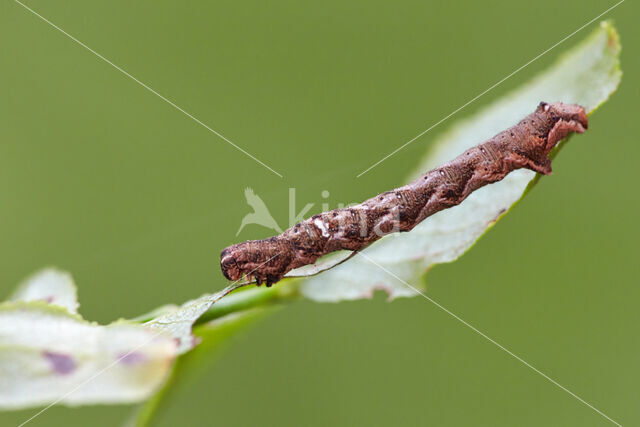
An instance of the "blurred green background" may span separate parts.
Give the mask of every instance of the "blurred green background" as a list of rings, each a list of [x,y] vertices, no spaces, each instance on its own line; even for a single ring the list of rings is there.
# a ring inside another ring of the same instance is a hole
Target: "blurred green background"
[[[183,301],[226,285],[219,271],[219,250],[236,241],[266,237],[271,231],[251,224],[235,237],[241,219],[249,210],[242,191],[250,185],[265,201],[282,226],[287,222],[288,187],[297,188],[298,207],[359,201],[401,184],[439,131],[524,82],[596,27],[595,23],[361,178],[355,175],[602,12],[615,2],[542,0],[526,2],[342,1],[307,2],[289,1],[28,1],[28,5],[284,175],[277,177],[10,0],[0,2],[0,293],[5,297],[23,277],[49,264],[71,271],[79,288],[82,315],[100,322],[135,316],[162,304]],[[618,92],[592,117],[589,132],[573,140],[554,162],[554,176],[542,180],[535,190],[458,262],[433,269],[426,279],[430,296],[625,426],[640,424],[638,309],[638,158],[640,150],[636,133],[639,65],[638,5],[628,0],[605,17],[613,18],[621,35],[623,80]],[[611,425],[601,416],[421,298],[401,299],[389,304],[378,294],[373,300],[338,304],[293,303],[233,338],[229,346],[164,408],[160,425],[269,425],[598,426]],[[131,405],[74,408],[54,407],[28,425],[32,426],[119,425],[132,411]],[[0,425],[17,425],[37,411],[0,413]]]

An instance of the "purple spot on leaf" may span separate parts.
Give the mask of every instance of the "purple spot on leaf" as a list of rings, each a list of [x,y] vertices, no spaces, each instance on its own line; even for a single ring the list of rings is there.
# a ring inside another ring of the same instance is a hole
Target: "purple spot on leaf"
[[[131,351],[133,352],[124,353],[118,357],[118,361],[125,365],[135,365],[146,361],[147,357],[143,354],[139,352]]]
[[[191,347],[195,347],[201,343],[202,339],[202,338],[195,336],[192,335],[191,338]]]
[[[47,351],[43,351],[42,355],[50,364],[53,371],[56,373],[64,375],[71,373],[76,367],[76,363],[74,359],[70,356],[66,354],[58,353]]]

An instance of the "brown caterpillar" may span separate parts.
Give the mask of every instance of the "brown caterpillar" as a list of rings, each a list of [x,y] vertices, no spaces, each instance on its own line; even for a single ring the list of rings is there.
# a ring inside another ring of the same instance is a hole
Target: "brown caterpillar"
[[[221,270],[228,280],[240,280],[244,274],[249,279],[255,278],[258,285],[265,281],[268,286],[278,281],[290,270],[313,263],[321,256],[339,250],[359,251],[388,233],[409,231],[426,218],[439,211],[459,204],[476,189],[501,180],[511,171],[521,168],[527,168],[544,175],[551,174],[551,162],[548,156],[552,148],[571,132],[583,133],[589,125],[584,108],[578,105],[541,102],[535,111],[517,124],[488,140],[468,150],[451,161],[425,174],[408,185],[381,194],[358,205],[318,214],[288,229],[281,234],[264,240],[248,241],[230,246],[221,252]]]

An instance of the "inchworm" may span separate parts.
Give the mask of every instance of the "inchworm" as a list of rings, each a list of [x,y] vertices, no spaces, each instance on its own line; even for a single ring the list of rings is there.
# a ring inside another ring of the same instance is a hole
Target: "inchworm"
[[[313,263],[321,256],[339,250],[359,251],[385,235],[395,232],[406,232],[434,213],[459,204],[476,189],[501,180],[513,170],[524,168],[546,175],[551,173],[551,162],[548,156],[552,148],[571,132],[583,133],[587,128],[588,122],[584,108],[578,105],[541,102],[537,109],[514,126],[498,134],[492,138],[466,151],[451,161],[423,175],[408,185],[383,193],[360,204],[319,214],[297,224],[277,236],[262,240],[248,241],[230,246],[221,252],[221,270],[228,280],[239,280],[244,274],[249,279],[255,278],[258,285],[265,281],[268,286],[278,281],[290,270]]]

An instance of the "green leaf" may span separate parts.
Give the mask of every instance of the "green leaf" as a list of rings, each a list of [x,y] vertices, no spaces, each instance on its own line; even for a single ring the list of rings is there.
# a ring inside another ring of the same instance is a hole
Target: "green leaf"
[[[70,274],[53,268],[48,268],[36,273],[28,278],[18,286],[18,288],[10,298],[13,301],[44,301],[48,303],[66,308],[71,313],[77,313],[77,309],[79,305],[77,298],[77,289]]]
[[[121,321],[104,326],[86,321],[75,312],[77,306],[75,286],[67,273],[49,269],[35,275],[21,285],[10,301],[0,304],[0,409],[18,409],[55,403],[70,405],[102,403],[130,403],[146,399],[160,387],[168,374],[177,354],[177,346],[172,337],[138,324]]]
[[[333,269],[305,280],[300,289],[303,296],[316,301],[333,302],[370,297],[378,289],[386,291],[390,298],[416,296],[417,292],[401,282],[418,284],[425,271],[435,264],[454,261],[473,245],[485,231],[489,228],[524,195],[530,184],[535,183],[536,173],[522,169],[513,172],[500,182],[481,188],[468,197],[461,205],[442,211],[428,218],[410,232],[389,235],[364,250],[360,255]],[[411,179],[452,159],[469,148],[491,137],[533,111],[540,101],[580,104],[591,113],[616,90],[621,78],[619,59],[620,46],[617,33],[610,22],[602,22],[600,27],[578,45],[565,53],[558,61],[531,81],[468,118],[458,122],[445,133],[439,136]]]
[[[197,320],[216,302],[237,288],[237,285],[231,285],[214,294],[206,294],[196,299],[188,301],[181,306],[175,309],[165,313],[146,323],[149,328],[155,330],[169,334],[178,342],[178,352],[183,353],[192,349],[197,343],[191,332],[193,323]]]
[[[289,300],[296,295],[295,282],[291,282],[269,288],[257,288],[253,286],[238,292],[232,292],[244,286],[240,284],[233,284],[214,294],[206,294],[196,299],[186,302],[181,306],[173,309],[169,306],[162,307],[163,313],[145,324],[153,329],[167,332],[179,342],[178,352],[184,353],[190,350],[198,344],[198,340],[192,335],[192,327],[196,322],[201,323],[216,319],[228,314],[257,307],[264,307],[285,300]]]

